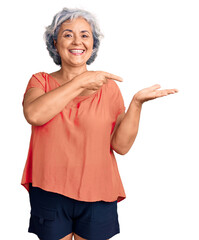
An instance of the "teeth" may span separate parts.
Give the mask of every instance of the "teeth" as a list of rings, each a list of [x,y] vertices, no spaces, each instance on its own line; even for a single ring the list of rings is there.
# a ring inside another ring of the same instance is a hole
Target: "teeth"
[[[70,52],[75,53],[83,53],[84,50],[69,50]]]

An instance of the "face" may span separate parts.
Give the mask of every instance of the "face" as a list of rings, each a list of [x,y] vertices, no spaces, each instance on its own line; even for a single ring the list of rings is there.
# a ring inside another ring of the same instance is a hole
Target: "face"
[[[63,23],[62,24],[59,31],[56,43],[54,40],[55,47],[56,47],[61,58],[62,64],[73,66],[79,66],[86,65],[87,60],[89,59],[92,53],[93,45],[93,41],[92,30],[90,25],[85,19],[81,18],[77,18],[70,21],[68,20]]]

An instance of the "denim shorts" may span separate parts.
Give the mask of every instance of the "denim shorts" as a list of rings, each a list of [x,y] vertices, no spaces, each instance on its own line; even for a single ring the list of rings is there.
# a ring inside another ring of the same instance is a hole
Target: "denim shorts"
[[[33,187],[30,182],[30,187],[29,196],[31,209],[30,216],[28,232],[36,234],[40,240],[59,240],[69,234],[73,232],[83,238],[90,240],[105,240],[110,238],[120,232],[117,209],[117,200],[113,202],[98,201],[94,202],[88,202],[76,200],[57,193],[46,191],[38,187]]]

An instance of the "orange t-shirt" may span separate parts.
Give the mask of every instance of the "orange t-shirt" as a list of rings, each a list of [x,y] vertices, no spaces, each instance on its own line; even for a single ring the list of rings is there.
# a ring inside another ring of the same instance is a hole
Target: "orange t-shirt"
[[[125,192],[123,186],[119,173],[117,163],[110,142],[110,138],[114,128],[118,115],[125,111],[124,101],[119,88],[115,81],[108,79],[107,83],[105,84],[96,92],[87,96],[77,96],[67,104],[63,110],[46,123],[40,126],[35,126],[31,125],[31,135],[27,159],[23,173],[21,183],[29,192],[29,184],[31,181],[33,186],[42,188],[47,191],[55,192],[77,200],[90,202],[101,201],[111,202],[116,200],[119,202],[126,198]],[[44,72],[40,72],[33,75],[29,81],[23,97],[28,89],[32,87],[36,87],[48,92],[60,86],[60,84],[51,76]]]

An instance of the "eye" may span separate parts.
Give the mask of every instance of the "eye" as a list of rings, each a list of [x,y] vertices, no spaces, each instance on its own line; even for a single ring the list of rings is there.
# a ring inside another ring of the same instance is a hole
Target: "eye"
[[[69,38],[67,37],[72,37],[72,35],[71,34],[67,34],[63,36],[65,37]]]
[[[88,38],[89,36],[85,34],[81,36],[84,38]]]

